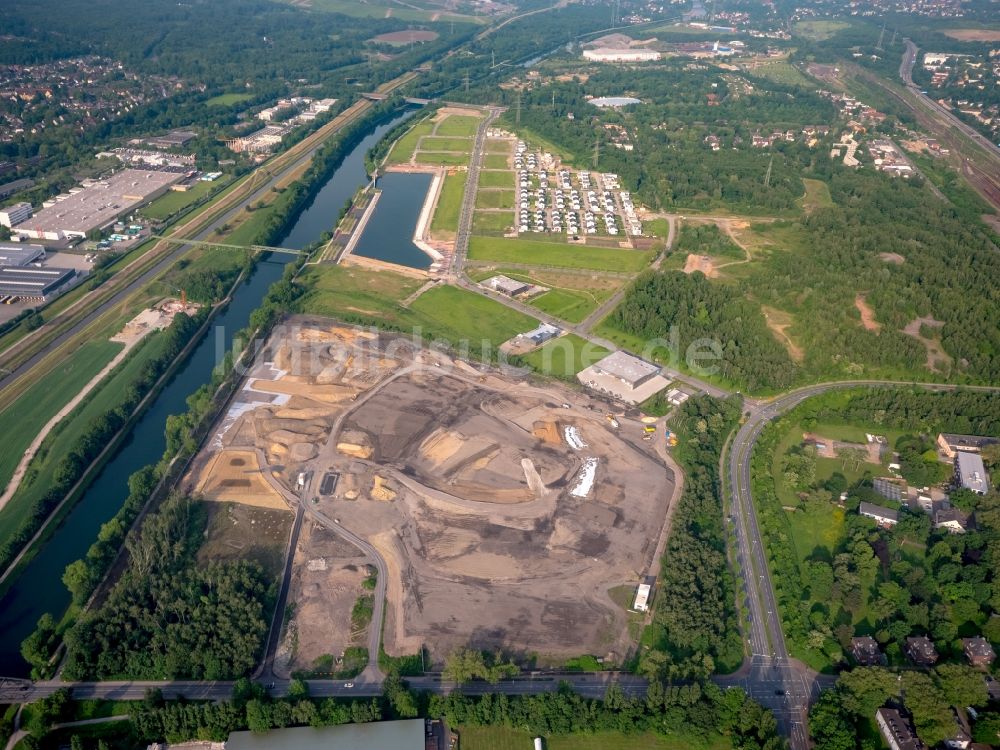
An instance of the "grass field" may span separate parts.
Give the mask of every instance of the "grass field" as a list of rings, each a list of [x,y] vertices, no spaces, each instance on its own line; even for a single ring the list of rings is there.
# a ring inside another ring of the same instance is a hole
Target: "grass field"
[[[485,154],[483,166],[487,169],[508,169],[510,165],[509,157],[504,154]]]
[[[479,187],[514,189],[514,173],[508,170],[500,171],[495,171],[481,170],[479,176]]]
[[[805,193],[799,200],[801,206],[806,213],[811,213],[818,209],[832,207],[834,204],[827,184],[820,180],[803,178],[803,183],[805,187]]]
[[[196,185],[184,192],[174,191],[169,191],[141,210],[142,214],[156,221],[162,221],[206,195],[219,185],[215,183],[199,181]]]
[[[252,99],[253,95],[249,93],[226,93],[208,99],[205,104],[211,107],[227,107]]]
[[[408,332],[419,326],[426,336],[446,339],[454,343],[464,339],[475,342],[470,354],[477,355],[480,342],[484,340],[494,347],[517,333],[532,329],[538,324],[534,319],[480,295],[450,286],[437,287],[420,296],[407,310],[398,304],[423,284],[422,280],[386,271],[379,271],[347,266],[320,266],[311,268],[302,274],[300,281],[308,290],[299,303],[299,309],[305,313],[340,318],[349,322],[387,327]]]
[[[792,26],[792,30],[795,35],[801,36],[814,41],[823,41],[832,37],[839,31],[850,27],[850,23],[844,21],[832,20],[816,19],[814,20],[803,20],[795,22]]]
[[[583,291],[560,289],[552,289],[531,300],[530,305],[543,312],[571,323],[578,323],[582,321],[597,307],[598,303],[589,293]]]
[[[817,88],[817,83],[802,73],[794,66],[784,60],[774,60],[759,63],[747,68],[748,73],[781,84],[788,84],[811,89]]]
[[[473,140],[466,138],[462,138],[431,136],[425,136],[420,143],[420,149],[427,151],[451,151],[465,153],[470,153],[473,145]]]
[[[481,118],[472,116],[450,115],[438,123],[435,135],[447,137],[459,137],[470,138],[474,137],[478,128]]]
[[[450,174],[445,177],[431,223],[431,231],[437,233],[449,233],[452,237],[457,230],[467,175],[464,171],[454,174]]]
[[[440,152],[431,152],[422,150],[415,153],[414,161],[419,164],[426,164],[446,166],[461,166],[467,164],[469,160],[468,154],[459,154]]]
[[[491,209],[502,209],[513,210],[515,202],[515,190],[482,190],[477,193],[476,200],[476,208]]]
[[[569,334],[549,342],[539,349],[524,356],[526,363],[540,373],[561,379],[570,380],[579,372],[610,353],[607,349],[591,343],[574,334]]]
[[[474,233],[493,235],[501,234],[511,229],[514,222],[514,212],[493,212],[475,211],[473,216],[472,231]]]
[[[389,17],[403,21],[412,21],[425,23],[435,21],[442,23],[461,23],[480,24],[485,23],[486,19],[472,16],[405,7],[390,3],[381,4],[369,3],[359,3],[352,0],[311,0],[310,6],[317,10],[342,14],[355,17],[384,18]]]
[[[577,734],[546,737],[544,747],[548,750],[727,750],[732,745],[720,735],[705,736],[692,734],[677,734],[668,738],[649,733],[632,735],[609,732],[601,732],[593,734]],[[525,731],[499,727],[460,727],[461,750],[531,750],[534,737]]]
[[[480,295],[450,286],[439,286],[420,296],[410,309],[428,321],[428,331],[445,338],[454,343],[463,340],[469,341],[473,347],[471,351],[475,353],[481,343],[497,346],[518,333],[533,329],[538,325],[538,321],[526,315]]]
[[[652,252],[621,249],[609,249],[540,241],[475,236],[470,239],[469,259],[505,263],[523,263],[532,265],[628,272],[639,272],[648,266],[653,256]]]
[[[405,163],[410,161],[421,137],[430,135],[433,130],[433,124],[429,118],[425,118],[419,121],[396,142],[387,159],[387,163]]]
[[[511,141],[495,139],[487,139],[485,142],[485,152],[489,154],[497,154],[510,155],[512,152],[512,146]]]

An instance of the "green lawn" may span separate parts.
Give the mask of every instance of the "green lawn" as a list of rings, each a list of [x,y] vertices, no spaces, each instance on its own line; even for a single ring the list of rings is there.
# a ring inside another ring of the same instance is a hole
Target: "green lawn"
[[[472,116],[450,115],[438,123],[435,135],[449,137],[464,137],[471,138],[476,134],[481,118]]]
[[[531,330],[538,325],[538,321],[531,317],[478,294],[450,286],[439,286],[420,296],[410,308],[428,321],[428,332],[444,337],[453,343],[466,339],[473,345],[472,352],[477,352],[480,344],[485,342],[494,347],[519,333]]]
[[[402,21],[427,23],[434,21],[442,23],[462,23],[481,24],[486,22],[486,18],[457,14],[453,14],[402,6],[389,2],[381,4],[371,3],[360,3],[353,0],[312,0],[310,6],[316,10],[342,14],[355,17],[384,18],[389,17]]]
[[[249,100],[253,98],[253,94],[247,93],[225,93],[208,99],[205,104],[211,107],[226,107]]]
[[[469,259],[546,266],[629,272],[639,272],[648,266],[653,256],[652,252],[621,249],[610,249],[541,241],[475,236],[470,239]]]
[[[473,140],[468,138],[455,138],[431,136],[425,136],[420,142],[419,146],[421,150],[430,151],[450,151],[466,153],[471,153],[473,144]]]
[[[824,548],[831,559],[835,550],[843,539],[845,522],[845,514],[844,510],[832,504],[825,506],[811,505],[793,512],[786,513],[791,531],[790,535],[800,564],[812,555],[817,548]]]
[[[749,74],[782,84],[791,85],[812,89],[817,88],[817,83],[805,75],[792,65],[784,60],[774,60],[761,63],[755,67],[747,70]]]
[[[6,486],[23,453],[45,423],[79,392],[81,388],[103,368],[123,348],[123,344],[103,340],[94,340],[86,343],[66,358],[63,364],[45,378],[35,383],[14,402],[0,413],[0,432],[4,437],[4,447],[0,454],[0,486]]]
[[[598,303],[591,295],[584,291],[561,289],[552,289],[531,300],[530,304],[541,311],[571,323],[578,323],[582,321],[597,307]]]
[[[700,734],[677,733],[669,738],[650,733],[629,735],[612,732],[600,732],[593,734],[556,735],[545,738],[544,750],[727,750],[732,746],[725,738],[717,734],[706,737]],[[531,750],[534,736],[522,730],[509,729],[505,727],[459,727],[461,750]]]
[[[217,182],[198,181],[192,188],[184,192],[174,191],[169,191],[141,210],[141,214],[158,221],[162,221],[206,195],[218,186]]]
[[[445,338],[453,344],[464,339],[474,343],[469,352],[474,357],[481,353],[480,345],[484,340],[493,348],[514,335],[537,327],[537,320],[483,296],[451,286],[439,286],[423,294],[407,309],[398,304],[423,284],[422,280],[386,271],[379,271],[347,266],[311,266],[298,279],[308,290],[299,301],[298,308],[303,313],[339,318],[348,322],[386,327],[408,333],[419,327],[427,338]]]
[[[515,190],[481,190],[477,193],[476,200],[476,208],[491,209],[504,209],[513,210],[515,202]]]
[[[795,22],[792,26],[792,30],[795,35],[801,36],[814,41],[823,41],[832,37],[839,31],[848,28],[851,24],[845,21],[833,20],[816,19],[814,20],[803,20]]]
[[[805,189],[805,193],[799,200],[801,206],[806,213],[811,213],[817,209],[832,207],[834,204],[827,184],[820,180],[805,178],[802,179]]]
[[[414,162],[421,164],[428,164],[448,166],[459,166],[467,164],[470,157],[466,154],[458,154],[441,152],[421,151],[415,153]]]
[[[487,169],[508,169],[510,165],[509,158],[507,155],[501,154],[487,154],[484,159],[483,166]]]
[[[598,361],[610,353],[607,349],[591,343],[573,333],[549,342],[523,357],[527,364],[540,373],[561,379],[570,380],[580,371]]]
[[[387,163],[404,163],[410,161],[421,137],[431,134],[434,126],[429,117],[419,121],[396,142],[387,159]]]
[[[472,229],[473,233],[494,235],[501,234],[511,229],[514,223],[514,212],[493,212],[475,211],[473,217]]]
[[[498,139],[487,139],[485,142],[485,151],[489,154],[499,154],[510,155],[512,152],[512,145],[510,141]]]
[[[466,172],[447,175],[444,180],[430,227],[433,232],[456,232],[459,219],[466,181]]]
[[[514,173],[508,170],[498,171],[482,170],[479,174],[479,187],[503,188],[514,189],[515,186]]]

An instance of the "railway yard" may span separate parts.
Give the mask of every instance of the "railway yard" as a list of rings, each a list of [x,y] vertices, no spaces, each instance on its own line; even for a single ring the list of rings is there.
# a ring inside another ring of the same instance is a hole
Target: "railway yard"
[[[422,648],[437,665],[454,649],[467,646],[537,656],[539,663],[556,663],[586,653],[620,664],[635,645],[627,610],[611,598],[611,589],[635,586],[656,572],[656,553],[674,489],[674,476],[644,437],[644,424],[623,416],[609,422],[604,404],[558,385],[534,385],[520,374],[482,370],[406,339],[313,318],[296,318],[277,329],[185,481],[188,487],[208,500],[277,508],[303,504],[374,546],[388,571],[384,648],[389,655],[412,654]],[[291,615],[275,668],[302,669],[363,642],[363,635],[347,627],[372,561],[310,518],[296,541],[289,600]]]

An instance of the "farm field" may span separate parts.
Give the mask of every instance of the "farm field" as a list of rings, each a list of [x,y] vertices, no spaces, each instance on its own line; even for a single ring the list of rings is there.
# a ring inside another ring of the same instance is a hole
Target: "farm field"
[[[470,239],[469,260],[495,261],[499,263],[519,263],[542,266],[562,267],[638,273],[649,265],[653,256],[652,252],[623,249],[600,248],[541,241],[474,236]]]

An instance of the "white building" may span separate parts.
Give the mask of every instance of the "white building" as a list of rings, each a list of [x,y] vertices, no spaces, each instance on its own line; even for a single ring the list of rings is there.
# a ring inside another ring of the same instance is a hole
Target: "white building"
[[[21,202],[8,207],[0,211],[0,225],[11,228],[24,221],[31,218],[33,214],[31,203]]]
[[[669,383],[661,374],[658,366],[623,351],[616,351],[581,371],[577,376],[579,382],[599,392],[607,394],[628,404],[640,403],[667,387]]]
[[[640,584],[637,588],[637,590],[633,606],[633,609],[638,612],[647,612],[649,609],[649,599],[651,588],[649,584]]]
[[[643,49],[627,49],[603,47],[583,51],[584,59],[599,62],[634,62],[655,61],[660,59],[660,54],[657,50]]]

